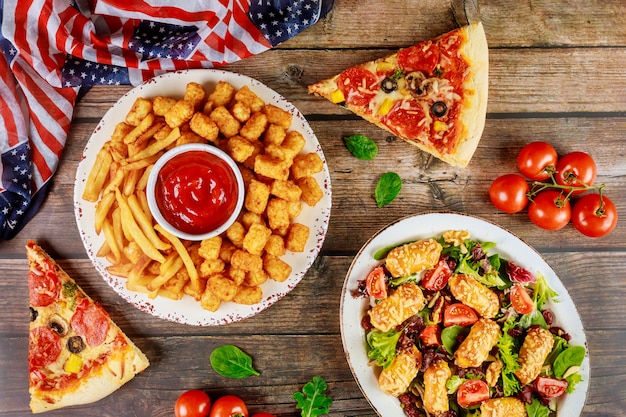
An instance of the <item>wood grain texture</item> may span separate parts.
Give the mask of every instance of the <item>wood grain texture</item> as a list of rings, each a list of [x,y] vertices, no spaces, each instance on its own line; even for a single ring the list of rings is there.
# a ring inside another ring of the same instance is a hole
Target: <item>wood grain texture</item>
[[[361,62],[393,53],[396,49],[447,32],[458,25],[451,7],[460,0],[336,0],[334,10],[324,19],[279,47],[223,68],[256,78],[294,103],[309,121],[323,149],[331,176],[333,204],[328,232],[320,255],[299,285],[279,302],[255,316],[240,322],[218,327],[195,327],[160,320],[129,305],[99,276],[85,253],[73,212],[74,177],[84,147],[103,114],[132,87],[93,87],[77,104],[64,153],[41,212],[12,241],[0,242],[0,292],[5,294],[0,311],[0,417],[28,416],[28,308],[27,267],[24,248],[27,239],[36,239],[112,317],[149,357],[153,365],[118,392],[95,404],[47,413],[51,416],[172,416],[175,399],[184,389],[203,388],[214,398],[227,393],[245,397],[251,412],[268,411],[281,417],[298,416],[292,394],[315,375],[322,375],[329,383],[329,394],[334,400],[330,416],[376,416],[353,378],[343,352],[339,322],[341,292],[345,276],[355,254],[373,233],[400,217],[430,211],[454,211],[476,215],[507,228],[539,251],[563,282],[576,305],[586,330],[591,363],[590,387],[582,417],[618,417],[626,407],[626,313],[624,277],[626,273],[626,228],[621,218],[613,234],[601,239],[585,239],[571,225],[554,233],[534,227],[523,212],[513,215],[498,212],[488,201],[487,188],[498,175],[516,171],[515,157],[524,144],[537,140],[550,141],[561,155],[578,149],[590,152],[598,164],[597,183],[604,183],[620,214],[626,213],[626,4],[623,0],[573,2],[565,0],[480,1],[479,7],[490,48],[490,71],[488,113],[484,134],[470,165],[464,170],[450,167],[334,105],[307,93],[307,86]],[[212,370],[207,358],[215,347],[228,343],[236,344],[250,354],[261,376],[237,380],[221,377]],[[388,171],[396,171],[403,180],[402,192],[392,204],[377,209],[372,193],[378,177]],[[374,161],[360,161],[349,155],[342,138],[357,133],[366,135],[377,143],[380,152]]]

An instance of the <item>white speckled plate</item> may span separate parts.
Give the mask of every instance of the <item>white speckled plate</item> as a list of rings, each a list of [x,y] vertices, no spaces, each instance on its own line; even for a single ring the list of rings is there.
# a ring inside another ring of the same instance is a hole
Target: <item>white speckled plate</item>
[[[283,97],[260,82],[247,76],[226,71],[201,69],[168,73],[154,78],[128,92],[107,112],[98,125],[86,145],[76,173],[74,193],[75,216],[80,234],[87,252],[95,267],[105,280],[117,293],[134,306],[150,314],[171,321],[202,326],[220,325],[241,320],[254,315],[278,301],[296,286],[304,276],[321,249],[327,230],[331,207],[331,188],[330,177],[321,146],[308,123],[301,113]],[[324,170],[315,176],[324,193],[322,200],[313,208],[303,204],[303,211],[295,221],[309,226],[311,231],[304,253],[287,253],[282,259],[292,265],[292,273],[286,281],[280,282],[270,280],[262,285],[264,297],[260,303],[251,306],[232,303],[223,303],[217,312],[210,312],[201,308],[198,302],[188,296],[176,301],[161,297],[151,299],[145,294],[126,290],[125,279],[110,275],[105,268],[109,265],[108,260],[95,256],[104,241],[104,235],[96,235],[94,226],[95,204],[85,201],[81,198],[90,169],[100,148],[110,137],[117,123],[123,120],[137,98],[142,97],[168,96],[182,98],[188,82],[197,82],[205,86],[208,92],[220,80],[228,82],[238,89],[246,85],[267,103],[275,105],[293,114],[292,129],[302,133],[307,142],[303,152],[316,152],[324,162]]]
[[[474,240],[496,242],[495,252],[536,274],[542,274],[551,287],[558,293],[559,302],[548,304],[555,316],[555,326],[561,327],[572,336],[570,344],[587,347],[586,339],[581,319],[567,290],[555,273],[538,252],[510,232],[490,222],[467,215],[452,213],[426,213],[400,219],[377,232],[361,249],[351,264],[343,287],[340,311],[340,321],[343,347],[352,372],[362,392],[376,412],[383,417],[396,417],[404,415],[399,402],[396,398],[383,392],[379,387],[375,368],[371,367],[367,355],[364,329],[361,326],[361,319],[367,309],[369,300],[362,297],[354,298],[350,292],[357,288],[359,280],[363,280],[372,269],[381,263],[373,258],[375,252],[382,248],[413,240],[438,236],[446,230],[467,230]],[[565,395],[558,403],[558,416],[567,417],[575,417],[581,414],[586,398],[590,376],[589,359],[587,354],[580,370],[583,381],[577,385],[574,393]]]

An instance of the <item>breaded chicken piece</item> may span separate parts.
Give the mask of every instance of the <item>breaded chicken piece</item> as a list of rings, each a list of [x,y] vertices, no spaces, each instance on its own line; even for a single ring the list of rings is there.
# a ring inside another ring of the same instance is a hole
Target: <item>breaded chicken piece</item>
[[[424,373],[424,391],[423,402],[425,410],[431,415],[437,415],[449,410],[448,391],[445,385],[451,376],[451,371],[447,362],[440,360],[430,365]]]
[[[481,317],[488,318],[494,318],[498,312],[500,303],[497,294],[484,285],[467,275],[463,274],[455,274],[450,278],[449,283],[450,290],[455,298],[468,306],[473,308]]]
[[[514,372],[518,379],[525,385],[529,384],[537,378],[546,359],[552,350],[554,343],[553,335],[547,330],[540,327],[534,327],[529,330],[520,349],[518,356],[518,361],[521,367]]]
[[[463,341],[454,354],[456,365],[462,368],[476,367],[481,366],[484,361],[488,358],[490,352],[497,342],[501,334],[500,327],[494,320],[481,318],[473,325],[468,335]]]
[[[416,377],[422,362],[422,353],[413,345],[410,350],[398,353],[389,366],[381,371],[378,380],[380,388],[387,393],[395,397],[397,397],[406,392],[412,380]]]
[[[425,306],[425,298],[420,288],[414,282],[409,282],[397,288],[390,296],[386,298],[369,310],[371,324],[377,329],[384,332],[388,331],[392,329],[420,311]]]
[[[489,387],[495,387],[501,374],[503,367],[503,362],[499,359],[498,359],[490,363],[486,371],[485,379]]]
[[[385,265],[387,269],[393,277],[401,277],[410,275],[435,266],[439,259],[443,247],[435,239],[425,239],[403,245],[395,248],[390,251],[387,256]]]
[[[481,413],[481,417],[527,417],[526,407],[522,401],[514,397],[507,397],[505,398],[500,398],[490,399],[482,403],[480,407]]]

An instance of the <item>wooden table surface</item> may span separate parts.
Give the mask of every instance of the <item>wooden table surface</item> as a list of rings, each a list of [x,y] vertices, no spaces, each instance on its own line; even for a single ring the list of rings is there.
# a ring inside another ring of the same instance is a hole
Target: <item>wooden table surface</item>
[[[376,58],[453,29],[458,25],[450,3],[438,0],[336,0],[334,9],[324,20],[277,48],[228,66],[224,69],[254,77],[292,101],[307,118],[323,148],[332,179],[333,205],[328,232],[320,255],[299,285],[279,302],[254,317],[232,324],[214,327],[196,327],[160,320],[136,309],[115,293],[93,267],[80,240],[73,209],[74,177],[83,148],[101,117],[130,87],[93,88],[78,103],[64,154],[47,200],[35,218],[13,240],[0,243],[0,291],[3,295],[0,311],[0,416],[28,416],[28,316],[27,265],[24,246],[27,239],[36,239],[105,309],[151,360],[151,366],[119,391],[95,404],[50,412],[49,416],[172,416],[174,401],[183,390],[197,388],[206,390],[214,399],[223,394],[239,394],[253,412],[266,411],[282,416],[299,416],[291,395],[317,374],[328,382],[332,416],[371,416],[376,415],[354,381],[342,349],[339,321],[340,294],[345,276],[354,255],[373,233],[399,217],[431,211],[454,211],[482,217],[512,231],[538,250],[561,278],[578,308],[586,330],[591,366],[591,380],[583,416],[621,416],[626,408],[626,229],[622,220],[611,235],[597,240],[582,236],[570,225],[559,231],[545,231],[535,227],[524,213],[512,215],[499,212],[490,204],[487,193],[491,181],[499,175],[516,171],[516,154],[526,143],[541,139],[552,143],[560,154],[578,150],[589,151],[597,162],[598,178],[622,215],[626,216],[626,5],[623,0],[555,1],[481,1],[480,10],[490,48],[490,66],[488,116],[482,140],[468,168],[455,169],[421,152],[331,103],[307,94],[307,85],[340,72],[348,66]],[[238,380],[221,377],[213,371],[207,358],[215,347],[233,343],[249,353],[261,375]],[[403,178],[403,189],[394,203],[378,209],[372,194],[378,176],[392,169]],[[359,132],[379,144],[379,156],[371,162],[359,161],[349,154],[341,138]]]

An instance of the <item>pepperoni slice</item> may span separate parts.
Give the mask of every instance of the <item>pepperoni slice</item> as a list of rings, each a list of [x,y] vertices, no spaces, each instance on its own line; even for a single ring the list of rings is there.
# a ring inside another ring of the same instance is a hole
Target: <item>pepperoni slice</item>
[[[109,325],[108,315],[101,307],[85,298],[77,305],[75,312],[70,321],[71,326],[78,335],[83,336],[88,344],[93,347],[102,344],[105,340]]]
[[[31,367],[41,367],[46,366],[56,361],[62,349],[61,339],[58,334],[48,327],[41,326],[31,329],[29,337],[29,363]]]
[[[379,87],[376,76],[372,72],[360,67],[350,67],[339,75],[336,81],[338,87],[344,95],[346,103],[358,106],[367,106],[375,96]]]
[[[35,307],[40,307],[49,305],[57,299],[59,295],[61,286],[53,266],[46,262],[46,271],[29,271],[28,278],[28,283],[30,295],[30,304]]]
[[[412,101],[401,100],[396,103],[382,121],[383,123],[398,135],[412,139],[418,139],[420,135],[427,131],[427,124],[425,120],[426,117],[421,106]]]
[[[434,42],[428,42],[425,44],[421,44],[403,49],[398,53],[398,64],[402,70],[407,73],[415,71],[420,71],[432,77],[435,68],[439,62],[440,53],[439,48]]]

